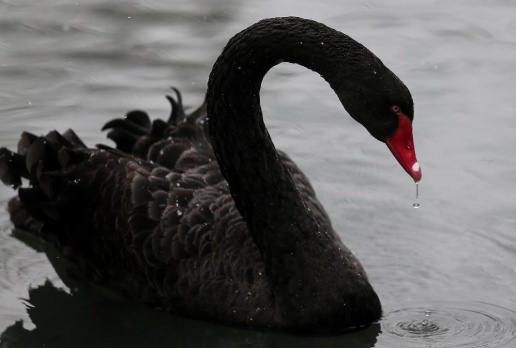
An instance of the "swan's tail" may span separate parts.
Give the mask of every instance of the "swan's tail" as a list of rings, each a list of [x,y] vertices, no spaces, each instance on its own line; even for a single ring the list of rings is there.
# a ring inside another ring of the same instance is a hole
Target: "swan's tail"
[[[48,238],[52,236],[45,231],[55,231],[53,222],[61,220],[62,213],[58,213],[61,207],[71,202],[72,196],[55,195],[57,187],[64,185],[59,180],[59,175],[54,175],[72,164],[87,158],[86,147],[81,140],[71,129],[62,134],[53,131],[44,136],[39,137],[27,132],[22,134],[18,144],[18,149],[16,153],[4,148],[0,148],[0,178],[3,183],[18,190],[18,195],[9,202],[8,209],[13,223],[18,228],[42,235]],[[22,178],[29,181],[29,187],[22,187]],[[60,187],[57,191],[63,191]]]
[[[95,148],[87,148],[74,132],[70,130],[62,134],[53,131],[44,136],[39,137],[29,133],[22,133],[16,153],[4,148],[0,149],[0,178],[5,184],[18,189],[18,195],[9,202],[8,208],[12,221],[17,228],[33,233],[55,243],[60,253],[78,265],[83,275],[99,283],[110,282],[133,298],[145,297],[144,302],[157,303],[153,289],[140,279],[143,275],[140,264],[133,254],[138,249],[140,258],[146,252],[149,238],[159,221],[151,220],[150,213],[159,220],[168,198],[166,193],[170,185],[165,178],[158,178],[164,191],[159,193],[159,199],[154,199],[153,193],[157,190],[147,177],[155,166],[143,160],[137,160],[119,150],[100,145]],[[139,235],[135,236],[132,230],[139,231]]]

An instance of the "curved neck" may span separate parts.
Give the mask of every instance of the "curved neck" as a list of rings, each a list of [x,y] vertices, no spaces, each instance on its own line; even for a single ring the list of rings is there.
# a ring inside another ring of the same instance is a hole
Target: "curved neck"
[[[367,68],[364,62],[382,64],[378,59],[364,47],[347,36],[321,24],[313,21],[290,17],[264,20],[241,32],[231,39],[214,65],[208,84],[207,105],[210,133],[214,149],[223,175],[228,183],[237,207],[248,224],[253,237],[263,253],[285,252],[295,247],[297,241],[315,238],[321,228],[304,203],[291,176],[280,160],[264,124],[260,104],[259,92],[264,75],[274,66],[283,61],[300,64],[319,73],[338,93],[339,97],[347,94],[345,81],[350,73]]]

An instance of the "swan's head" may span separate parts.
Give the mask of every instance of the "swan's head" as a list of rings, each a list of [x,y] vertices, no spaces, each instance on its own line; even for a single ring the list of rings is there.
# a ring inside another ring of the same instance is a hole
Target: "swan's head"
[[[412,124],[414,117],[414,109],[412,97],[408,89],[401,80],[382,64],[381,66],[368,71],[352,71],[351,76],[347,75],[345,80],[353,79],[353,74],[361,74],[358,84],[343,84],[342,88],[336,89],[339,98],[350,115],[365,127],[374,138],[385,143],[394,156],[403,168],[416,182],[420,181],[422,176],[421,169],[416,157],[413,139]]]

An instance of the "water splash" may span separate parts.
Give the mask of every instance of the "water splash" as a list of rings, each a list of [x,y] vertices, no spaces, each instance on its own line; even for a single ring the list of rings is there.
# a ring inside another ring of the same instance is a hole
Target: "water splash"
[[[381,336],[381,346],[402,348],[407,347],[415,348],[422,347],[431,347],[464,348],[468,347],[499,348],[516,347],[516,312],[499,306],[478,302],[438,302],[421,306],[409,307],[387,313],[382,321],[382,331],[386,334]]]

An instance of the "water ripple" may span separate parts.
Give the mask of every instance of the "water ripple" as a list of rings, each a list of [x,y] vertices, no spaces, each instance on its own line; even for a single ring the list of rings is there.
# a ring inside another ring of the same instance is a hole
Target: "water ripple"
[[[382,330],[385,334],[381,337],[389,347],[448,347],[489,348],[512,347],[516,346],[516,312],[499,306],[481,302],[436,302],[422,306],[409,307],[387,313],[382,322]]]

